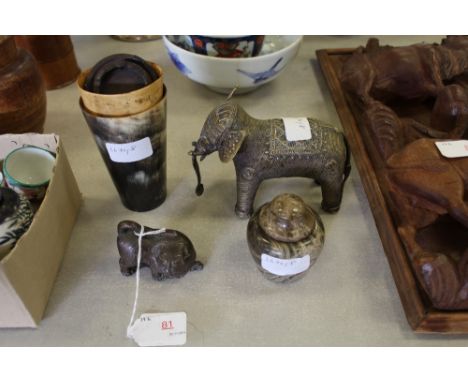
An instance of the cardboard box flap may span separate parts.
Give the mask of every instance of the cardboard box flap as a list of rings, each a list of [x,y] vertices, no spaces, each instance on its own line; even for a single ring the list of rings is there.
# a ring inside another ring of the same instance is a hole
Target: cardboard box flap
[[[9,281],[4,272],[2,263],[0,265],[0,300],[1,306],[0,323],[0,327],[36,327],[37,324]],[[2,318],[7,316],[7,322]],[[15,326],[10,324],[15,321]]]
[[[53,177],[48,187],[46,195],[28,230],[18,241],[15,247],[0,263],[0,327],[35,326],[41,319],[71,234],[81,203],[81,196],[64,151],[56,135],[45,135],[27,134],[18,141],[15,135],[10,135],[6,145],[2,136],[0,147],[0,155],[5,147],[18,147],[18,145],[29,144],[39,145],[57,153],[57,158]],[[12,315],[22,318],[13,320]],[[4,310],[5,305],[9,307],[9,311]],[[11,141],[19,143],[12,146]],[[24,324],[31,321],[33,325]]]
[[[3,160],[7,155],[11,151],[19,147],[33,145],[50,151],[55,153],[59,144],[59,137],[54,134],[32,134],[2,134],[2,138],[0,141],[0,159]]]

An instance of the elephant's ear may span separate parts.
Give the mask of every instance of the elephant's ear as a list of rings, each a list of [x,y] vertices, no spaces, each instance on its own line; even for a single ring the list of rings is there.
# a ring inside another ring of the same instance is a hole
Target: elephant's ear
[[[241,147],[246,134],[243,130],[232,130],[234,131],[229,131],[226,135],[222,140],[218,149],[219,157],[222,162],[227,162],[233,159]]]
[[[121,221],[118,225],[118,235],[125,235],[129,233],[138,232],[140,231],[141,227],[139,224],[133,221],[129,220],[123,220],[125,221]]]

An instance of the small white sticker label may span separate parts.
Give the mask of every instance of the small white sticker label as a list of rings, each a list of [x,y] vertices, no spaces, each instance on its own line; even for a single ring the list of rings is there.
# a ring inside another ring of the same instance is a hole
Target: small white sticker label
[[[127,335],[135,340],[136,343],[140,346],[168,346],[183,345],[186,343],[187,325],[187,318],[185,312],[175,312],[171,313],[146,313],[141,315],[128,330]]]
[[[261,264],[262,268],[269,272],[279,276],[295,275],[303,272],[307,270],[310,266],[310,256],[306,255],[302,257],[291,259],[282,259],[276,258],[266,254],[261,254]]]
[[[442,156],[449,158],[459,158],[468,156],[468,140],[455,140],[453,141],[449,141],[435,142],[435,143]]]
[[[312,138],[310,125],[307,118],[282,118],[284,123],[286,139],[290,141],[310,140]]]
[[[153,154],[153,150],[149,136],[142,139],[134,142],[122,144],[110,143],[106,143],[106,147],[110,157],[113,162],[124,163],[129,163],[139,161],[149,157]]]

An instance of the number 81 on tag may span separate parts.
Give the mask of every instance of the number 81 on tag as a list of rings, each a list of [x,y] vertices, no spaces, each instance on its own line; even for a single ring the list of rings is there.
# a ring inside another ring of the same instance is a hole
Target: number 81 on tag
[[[140,316],[131,327],[129,334],[140,346],[160,346],[183,345],[186,341],[187,319],[185,312],[175,312],[173,313],[146,313]]]

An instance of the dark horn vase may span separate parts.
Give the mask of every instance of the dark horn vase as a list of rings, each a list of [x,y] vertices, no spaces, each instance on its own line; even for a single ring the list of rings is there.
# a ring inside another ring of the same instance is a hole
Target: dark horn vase
[[[127,116],[116,117],[108,116],[101,116],[86,109],[81,99],[80,106],[86,120],[93,134],[100,152],[110,174],[114,184],[125,207],[131,210],[139,212],[151,210],[162,204],[166,197],[166,88],[160,101],[145,111]],[[129,162],[122,162],[127,159],[136,159]],[[140,151],[136,158],[134,153]]]

